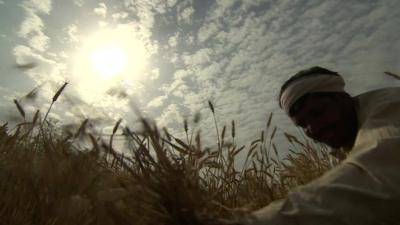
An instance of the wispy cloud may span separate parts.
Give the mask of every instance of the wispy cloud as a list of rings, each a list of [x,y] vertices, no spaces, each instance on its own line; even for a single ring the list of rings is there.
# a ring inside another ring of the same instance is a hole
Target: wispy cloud
[[[73,2],[76,6],[81,7],[83,6],[84,2],[84,0],[73,0]]]
[[[162,106],[164,101],[167,99],[167,96],[159,96],[150,101],[147,105],[147,107],[152,108],[154,108]]]
[[[78,29],[77,25],[73,24],[71,24],[64,30],[68,35],[68,41],[71,42],[75,43],[79,42]]]
[[[47,58],[36,52],[32,48],[23,45],[19,45],[14,48],[13,53],[16,59],[17,64],[26,64],[34,62],[39,66],[27,72],[30,77],[38,83],[46,82],[50,80],[56,82],[60,82],[64,81],[64,77],[60,75],[65,68],[65,65],[58,63],[51,59]]]
[[[218,27],[218,22],[214,21],[216,22],[212,22],[201,27],[198,33],[197,37],[199,42],[202,43],[206,41],[214,35],[216,35],[219,30],[221,30],[219,26]]]
[[[20,27],[18,34],[21,37],[27,40],[30,47],[38,51],[42,52],[48,49],[49,45],[50,39],[44,32],[45,26],[42,20],[39,16],[41,14],[49,14],[52,8],[52,4],[51,0],[46,0],[42,1],[36,0],[27,0],[22,3],[22,6],[25,12],[26,16]]]
[[[120,13],[116,13],[112,14],[112,18],[117,21],[122,20],[128,18],[129,14],[126,12],[118,12]]]
[[[178,121],[178,124],[181,124],[183,120],[182,117],[182,112],[180,108],[175,104],[171,104],[166,107],[165,108],[160,116],[156,119],[158,124],[163,127],[175,127]]]
[[[176,33],[176,34],[172,36],[168,39],[168,43],[170,47],[176,47],[178,43],[179,39],[179,33]]]
[[[31,10],[30,9],[26,9],[26,17],[22,23],[20,27],[20,29],[18,33],[20,37],[24,38],[28,38],[29,35],[35,35],[35,33],[43,32],[42,31],[44,27],[44,24],[41,18],[37,15]]]
[[[167,3],[168,7],[174,7],[178,0],[167,0]]]
[[[94,8],[94,13],[104,18],[107,16],[107,7],[105,3],[100,3],[99,2],[98,7]]]
[[[178,15],[178,22],[189,24],[191,24],[193,19],[194,9],[192,6],[190,6],[181,10],[181,11]]]
[[[47,36],[42,32],[38,32],[37,34],[33,36],[28,40],[29,46],[30,46],[36,50],[42,52],[48,49],[49,45],[50,38]]]
[[[22,3],[22,4],[25,9],[33,10],[34,12],[41,13],[49,14],[52,8],[52,0],[27,0]]]

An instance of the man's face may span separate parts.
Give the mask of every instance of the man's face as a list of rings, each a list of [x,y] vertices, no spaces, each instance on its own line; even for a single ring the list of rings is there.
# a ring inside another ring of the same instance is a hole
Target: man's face
[[[326,144],[331,147],[336,148],[351,146],[353,143],[357,133],[357,119],[353,104],[348,104],[350,96],[340,96],[314,95],[310,94],[305,99],[298,108],[298,110],[290,116],[295,125],[300,127],[305,131],[306,135],[315,140]]]

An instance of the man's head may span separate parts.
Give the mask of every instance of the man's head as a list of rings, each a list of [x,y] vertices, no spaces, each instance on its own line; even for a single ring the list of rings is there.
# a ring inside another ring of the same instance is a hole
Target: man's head
[[[284,83],[279,94],[279,103],[295,124],[303,129],[307,135],[313,139],[326,144],[334,148],[349,147],[353,145],[357,132],[357,118],[355,110],[354,100],[349,94],[344,91],[344,80],[338,73],[319,67],[313,67],[306,70],[300,71]]]

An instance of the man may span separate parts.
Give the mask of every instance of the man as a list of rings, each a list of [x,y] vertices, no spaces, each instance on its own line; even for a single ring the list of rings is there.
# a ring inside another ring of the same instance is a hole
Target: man
[[[285,199],[275,202],[253,213],[251,217],[244,219],[243,224],[259,225],[264,224],[279,225],[304,224],[311,225],[350,224],[354,225],[383,224],[400,224],[400,88],[386,88],[372,91],[353,97],[344,91],[344,80],[338,73],[319,67],[314,67],[307,70],[301,71],[288,80],[282,87],[279,97],[280,106],[288,115],[296,125],[301,127],[309,137],[332,147],[334,154],[344,159],[342,163],[320,178],[291,192]],[[339,152],[343,152],[347,155],[346,160]]]
[[[319,67],[315,67],[301,71],[284,83],[279,94],[279,103],[281,107],[289,116],[295,124],[303,129],[307,136],[317,141],[324,143],[333,148],[332,154],[342,159],[344,158],[343,152],[348,152],[354,144],[358,129],[357,114],[356,110],[357,100],[344,91],[344,81],[342,77],[335,72]]]

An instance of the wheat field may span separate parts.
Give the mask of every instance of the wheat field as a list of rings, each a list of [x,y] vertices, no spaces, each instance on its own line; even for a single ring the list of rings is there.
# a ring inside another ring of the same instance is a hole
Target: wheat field
[[[216,110],[210,101],[208,106],[214,118],[217,136],[215,147],[203,146],[200,132],[189,133],[188,122],[183,123],[188,139],[182,140],[169,133],[167,128],[159,128],[150,119],[140,119],[144,129],[134,132],[128,127],[122,127],[119,119],[109,137],[100,136],[86,131],[88,118],[73,133],[65,134],[58,131],[47,118],[52,106],[58,99],[67,84],[66,82],[56,93],[44,117],[38,110],[31,121],[27,121],[24,109],[16,99],[14,102],[22,118],[15,128],[10,128],[7,123],[0,127],[0,224],[39,224],[43,225],[58,224],[140,224],[144,225],[167,224],[220,224],[221,219],[232,220],[286,196],[289,191],[318,177],[339,163],[330,157],[326,148],[305,140],[301,141],[295,136],[288,133],[283,133],[291,146],[288,156],[278,157],[281,152],[274,143],[277,128],[272,121],[273,117],[272,112],[266,119],[266,129],[246,146],[238,146],[235,141],[235,121],[219,130],[215,118]],[[129,145],[128,153],[122,154],[116,151],[113,146],[115,135],[119,130]],[[80,148],[76,143],[81,139],[88,139],[91,143],[91,148]],[[234,166],[240,153],[246,156],[243,166],[239,168]]]

